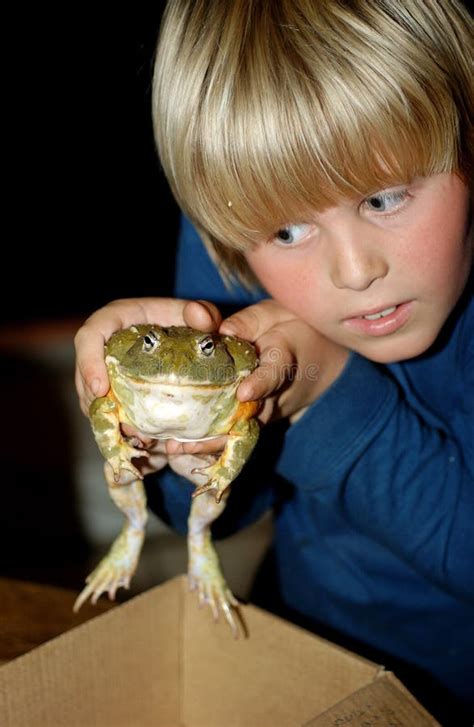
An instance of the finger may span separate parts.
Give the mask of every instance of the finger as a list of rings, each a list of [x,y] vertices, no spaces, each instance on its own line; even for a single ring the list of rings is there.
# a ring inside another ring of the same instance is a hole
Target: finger
[[[273,332],[260,338],[259,343],[263,345],[259,355],[259,366],[242,382],[237,391],[237,397],[240,401],[257,400],[269,396],[282,387],[285,382],[296,375],[296,362],[293,354],[282,337]]]
[[[100,328],[106,339],[116,331],[137,324],[155,324],[163,326],[184,325],[183,311],[188,301],[180,298],[144,297],[118,300],[113,301],[93,314],[85,323],[92,325],[96,328]]]
[[[104,347],[105,339],[103,334],[87,327],[86,324],[78,330],[74,341],[76,349],[76,363],[79,378],[75,378],[79,394],[82,381],[82,390],[83,394],[86,398],[91,400],[96,397],[105,395],[109,387],[107,372],[104,360]]]
[[[167,455],[166,448],[166,440],[160,440],[156,439],[151,441],[151,444],[147,445],[147,450],[152,454],[160,454]]]
[[[83,383],[83,396],[88,400],[107,394],[109,385],[106,367],[104,361],[104,344],[115,331],[126,328],[134,324],[147,323],[165,326],[174,325],[185,325],[183,313],[187,301],[182,299],[166,298],[133,298],[113,301],[91,315],[76,333],[75,340],[77,366]]]
[[[228,335],[235,335],[250,341],[254,342],[261,336],[271,328],[277,324],[294,318],[294,314],[279,304],[272,300],[268,299],[247,307],[230,316],[223,321],[218,332]]]
[[[166,451],[168,455],[183,454],[210,454],[222,451],[227,443],[227,436],[223,436],[203,441],[181,442],[176,440],[166,440]]]
[[[261,423],[259,424],[265,425],[274,418],[276,410],[276,396],[268,396],[263,400],[263,404],[256,418]]]
[[[133,427],[126,424],[122,424],[121,427],[123,434],[128,438],[133,438],[138,440],[141,444],[141,446],[145,446],[147,449],[151,447],[155,441],[154,439],[143,434],[139,432]]]
[[[273,363],[264,363],[258,367],[255,371],[244,380],[237,390],[237,398],[241,401],[252,401],[262,399],[271,395],[281,388],[286,379],[286,369],[275,366]]]
[[[83,359],[82,353],[90,339],[92,349],[98,358],[97,350],[117,330],[124,329],[136,324],[143,324],[147,323],[165,326],[174,325],[184,325],[183,311],[188,301],[183,299],[167,298],[134,298],[114,301],[94,312],[84,323],[78,331],[75,338],[76,349],[80,359]]]
[[[168,456],[164,454],[152,454],[148,459],[143,461],[143,464],[140,464],[140,471],[143,476],[156,472],[164,468],[168,463]]]
[[[211,332],[218,329],[222,319],[220,312],[216,306],[208,301],[199,300],[197,301],[191,301],[186,304],[184,308],[183,315],[186,325],[207,332]]]
[[[85,392],[82,376],[81,376],[78,368],[76,366],[75,373],[75,384],[79,400],[81,410],[85,416],[89,416],[89,407],[91,402],[87,396]]]

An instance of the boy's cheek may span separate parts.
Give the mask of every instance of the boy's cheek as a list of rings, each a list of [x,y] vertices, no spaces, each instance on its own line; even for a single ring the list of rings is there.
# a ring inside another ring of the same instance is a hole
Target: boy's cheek
[[[245,255],[250,268],[266,291],[277,301],[287,308],[294,311],[297,304],[301,305],[308,289],[309,282],[302,280],[301,271],[293,269],[289,264],[281,263],[276,263],[269,247],[260,247]]]

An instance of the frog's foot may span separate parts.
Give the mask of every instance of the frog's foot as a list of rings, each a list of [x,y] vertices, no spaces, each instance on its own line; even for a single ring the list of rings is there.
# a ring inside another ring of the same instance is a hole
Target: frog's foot
[[[216,503],[220,502],[232,479],[224,466],[218,461],[208,466],[200,468],[194,468],[191,474],[207,475],[209,478],[206,484],[196,488],[192,494],[192,497],[195,498],[207,492],[212,491],[215,496]]]
[[[197,591],[199,604],[200,608],[207,604],[211,609],[214,621],[218,623],[220,611],[224,614],[225,618],[231,629],[234,638],[238,638],[239,632],[236,620],[232,610],[238,608],[239,603],[228,587],[219,569],[214,573],[205,572],[199,573],[194,569],[188,573],[189,587],[191,591]]]
[[[124,470],[128,473],[131,473],[135,479],[143,479],[143,476],[139,470],[132,464],[131,459],[136,458],[148,457],[150,456],[149,452],[143,449],[139,449],[133,446],[124,440],[120,445],[119,454],[115,454],[107,459],[113,470],[114,479],[116,483],[120,483],[121,479],[121,471]]]
[[[107,592],[110,600],[114,600],[116,592],[119,587],[129,588],[131,578],[135,572],[144,537],[144,529],[133,528],[127,525],[113,544],[109,552],[92,573],[86,579],[86,586],[79,595],[72,609],[77,612],[86,600],[91,596],[91,601],[94,605],[101,595]]]
[[[218,622],[219,614],[222,611],[235,639],[238,637],[238,629],[233,610],[239,606],[238,602],[228,587],[220,567],[219,560],[211,539],[211,534],[208,526],[194,530],[193,527],[200,518],[205,517],[205,512],[201,509],[207,505],[204,499],[193,504],[189,523],[188,538],[189,563],[188,570],[188,578],[190,589],[198,592],[199,603],[200,607],[206,604],[210,606],[214,620]],[[222,506],[217,507],[210,497],[209,504],[213,514],[216,509],[222,511]]]

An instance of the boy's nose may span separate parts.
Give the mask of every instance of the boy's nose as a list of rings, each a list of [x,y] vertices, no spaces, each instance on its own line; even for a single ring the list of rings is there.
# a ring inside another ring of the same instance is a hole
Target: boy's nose
[[[358,291],[362,291],[368,288],[378,279],[385,277],[388,271],[388,266],[383,256],[373,250],[364,249],[364,247],[356,244],[337,252],[333,258],[330,272],[332,281],[335,287],[342,289],[346,288]]]

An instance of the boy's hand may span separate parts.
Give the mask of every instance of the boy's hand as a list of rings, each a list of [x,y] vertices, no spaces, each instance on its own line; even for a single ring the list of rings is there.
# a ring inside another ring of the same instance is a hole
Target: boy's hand
[[[347,359],[348,351],[330,341],[274,301],[266,300],[241,310],[221,323],[221,315],[214,305],[206,301],[191,301],[169,298],[138,298],[113,301],[90,316],[76,334],[76,385],[82,410],[87,417],[91,400],[107,393],[109,385],[104,359],[104,344],[114,332],[137,323],[158,323],[163,326],[186,325],[208,332],[218,330],[224,334],[235,335],[255,343],[260,356],[260,365],[239,387],[237,394],[239,400],[266,399],[258,418],[264,424],[273,418],[288,417],[293,421],[337,378]],[[221,437],[214,440],[184,443],[173,440],[162,442],[142,439],[142,445],[149,450],[151,458],[140,463],[144,473],[161,468],[163,456],[186,454],[202,455],[222,451],[227,437]],[[131,429],[123,428],[127,436],[135,435]]]
[[[214,305],[206,301],[192,301],[170,298],[138,298],[117,300],[110,303],[92,314],[78,331],[75,337],[76,359],[75,381],[82,411],[87,417],[90,404],[94,398],[104,396],[110,387],[104,360],[104,344],[115,331],[127,328],[134,324],[147,323],[165,326],[186,325],[208,332],[216,331],[221,321],[221,315]]]
[[[290,417],[290,421],[295,421],[313,401],[323,393],[338,377],[347,361],[348,350],[327,339],[310,326],[273,300],[265,300],[248,307],[224,320],[219,329],[221,333],[238,336],[255,343],[259,354],[260,366],[243,381],[236,394],[240,400],[265,399],[259,417],[260,421],[265,424],[272,418]]]
[[[273,300],[265,300],[241,310],[223,321],[219,329],[220,333],[241,337],[254,343],[259,354],[260,363],[257,369],[240,384],[236,396],[242,401],[256,399],[265,400],[257,418],[263,425],[272,419],[288,417],[292,423],[304,413],[305,409],[333,383],[342,371],[349,355],[348,350],[327,339],[310,326]],[[191,454],[211,454],[223,449],[227,437],[201,442],[180,442],[167,439],[165,446],[168,455]]]

